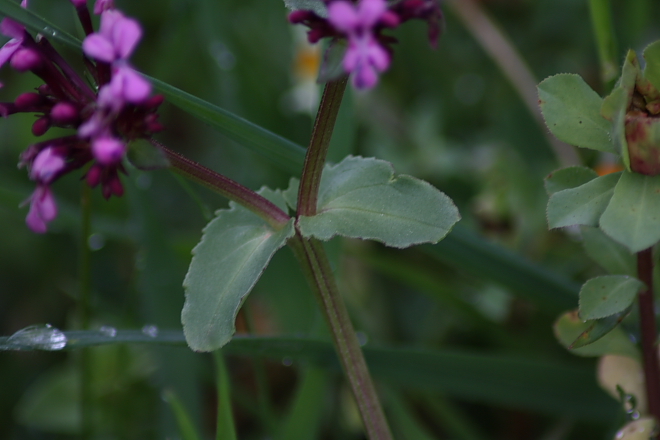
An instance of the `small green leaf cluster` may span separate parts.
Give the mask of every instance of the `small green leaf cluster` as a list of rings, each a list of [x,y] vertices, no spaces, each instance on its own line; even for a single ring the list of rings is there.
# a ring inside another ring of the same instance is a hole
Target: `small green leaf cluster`
[[[546,178],[546,189],[549,195],[547,217],[550,228],[581,225],[586,252],[612,274],[586,281],[580,292],[579,320],[565,316],[557,321],[555,328],[559,340],[570,349],[579,349],[600,339],[614,329],[628,313],[643,283],[635,278],[635,270],[631,254],[647,249],[660,242],[660,40],[648,46],[644,53],[646,68],[642,71],[633,50],[628,53],[619,79],[610,95],[602,99],[576,74],[554,75],[538,85],[540,107],[549,130],[560,140],[576,146],[621,156],[624,171],[600,176],[590,168],[574,166],[556,171]],[[617,336],[610,333],[607,343],[594,344],[591,349],[577,354],[599,355],[615,351]]]
[[[282,247],[297,233],[303,237],[327,240],[337,235],[348,237],[375,240],[396,248],[402,248],[421,243],[435,243],[442,239],[460,218],[456,207],[449,197],[426,182],[407,175],[395,175],[391,164],[382,160],[349,156],[339,164],[326,167],[321,180],[316,215],[293,218],[282,228],[277,230],[253,213],[234,203],[230,203],[230,209],[217,211],[215,218],[204,228],[202,240],[193,251],[193,258],[185,280],[186,300],[182,313],[182,319],[187,342],[196,351],[212,351],[226,344],[234,333],[235,318],[246,297],[277,250]],[[259,193],[282,209],[295,211],[299,184],[298,179],[291,179],[290,187],[284,191],[262,188]]]

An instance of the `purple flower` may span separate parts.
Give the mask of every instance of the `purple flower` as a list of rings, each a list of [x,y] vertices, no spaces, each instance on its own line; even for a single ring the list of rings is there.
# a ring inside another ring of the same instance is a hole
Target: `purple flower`
[[[26,220],[27,225],[36,233],[45,233],[47,230],[47,223],[53,220],[57,215],[57,207],[52,192],[48,186],[42,185],[38,185],[34,192],[28,200],[30,204],[30,208]]]
[[[434,47],[442,28],[442,13],[437,0],[401,0],[388,3],[384,0],[323,0],[327,6],[328,18],[321,17],[311,10],[296,10],[289,15],[289,22],[296,24],[303,24],[309,27],[308,40],[313,44],[326,37],[334,39],[347,38],[348,47],[343,60],[343,67],[346,72],[353,74],[352,81],[355,88],[366,89],[375,86],[378,81],[378,74],[389,68],[392,51],[391,45],[398,40],[382,33],[385,29],[394,28],[411,19],[421,19],[427,21],[429,28],[429,40]]]
[[[87,60],[86,66],[97,87],[93,88],[56,50],[43,35],[37,42],[20,24],[6,18],[0,25],[0,32],[12,38],[0,51],[0,66],[7,63],[20,72],[31,71],[45,82],[38,89],[20,95],[12,102],[0,102],[0,115],[7,117],[15,113],[37,113],[37,118],[31,127],[34,136],[43,136],[52,127],[73,129],[77,134],[51,139],[31,145],[21,154],[19,167],[27,167],[31,179],[36,182],[36,189],[27,201],[30,207],[26,222],[33,231],[43,233],[58,213],[51,187],[63,175],[86,166],[85,182],[92,187],[101,186],[103,197],[122,196],[124,191],[120,175],[127,174],[122,164],[130,141],[140,138],[146,138],[163,129],[156,112],[163,100],[162,96],[151,97],[151,84],[131,67],[128,60],[140,39],[142,32],[138,23],[114,9],[111,1],[97,0],[96,7],[101,13],[100,32],[95,32],[84,0],[71,0],[87,36],[84,42],[84,52],[96,62]]]
[[[115,8],[114,1],[115,0],[97,0],[94,7],[94,13],[98,15],[102,13],[107,10],[113,9]]]
[[[40,153],[38,153],[31,166],[30,175],[31,179],[44,184],[49,184],[57,175],[61,171],[65,168],[65,162],[64,158],[55,153],[52,147],[44,148]]]
[[[101,14],[101,22],[99,32],[87,36],[83,42],[83,51],[92,58],[108,63],[118,60],[124,60],[129,58],[135,48],[141,37],[141,29],[138,23],[134,20],[126,17],[120,12],[116,10],[107,10]]]
[[[353,85],[359,89],[366,89],[374,87],[378,80],[378,73],[386,70],[390,63],[390,57],[388,53],[378,42],[374,36],[373,29],[388,8],[385,0],[362,0],[356,7],[346,1],[336,1],[328,6],[328,20],[338,29],[346,33],[349,45],[343,61],[344,70],[353,73]]]

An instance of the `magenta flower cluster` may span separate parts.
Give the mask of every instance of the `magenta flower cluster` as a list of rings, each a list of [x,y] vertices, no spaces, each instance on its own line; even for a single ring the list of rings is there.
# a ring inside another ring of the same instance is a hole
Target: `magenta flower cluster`
[[[311,10],[297,10],[290,14],[289,19],[292,23],[301,23],[309,27],[308,38],[311,43],[315,43],[326,36],[335,39],[343,38],[347,40],[348,46],[342,62],[345,72],[352,74],[352,84],[359,89],[370,89],[378,83],[378,75],[389,67],[392,53],[391,44],[397,40],[381,33],[384,29],[397,27],[405,21],[417,18],[429,22],[429,37],[431,44],[436,45],[442,21],[442,13],[436,0],[403,0],[390,4],[383,0],[359,0],[359,2],[348,0],[323,0],[327,8],[327,18],[321,17]]]
[[[103,197],[122,196],[124,189],[119,175],[126,172],[123,163],[129,141],[139,138],[146,138],[163,129],[156,112],[163,100],[162,95],[151,96],[151,84],[132,68],[128,61],[143,33],[138,23],[115,9],[112,0],[97,0],[93,11],[100,16],[100,29],[95,33],[86,0],[71,0],[87,36],[83,43],[84,63],[99,89],[93,89],[59,54],[43,35],[38,35],[35,40],[21,24],[6,17],[0,24],[0,33],[11,38],[0,50],[0,67],[7,63],[20,72],[30,71],[45,82],[34,91],[21,94],[12,102],[0,102],[0,114],[4,117],[17,113],[35,113],[39,116],[32,126],[34,136],[43,136],[52,126],[76,130],[75,134],[35,143],[21,154],[19,166],[28,168],[30,179],[36,182],[36,189],[27,201],[30,206],[26,221],[33,231],[43,233],[57,214],[57,208],[51,188],[52,183],[69,172],[87,166],[85,181],[92,187],[101,186]],[[27,7],[27,0],[23,0],[20,6]]]

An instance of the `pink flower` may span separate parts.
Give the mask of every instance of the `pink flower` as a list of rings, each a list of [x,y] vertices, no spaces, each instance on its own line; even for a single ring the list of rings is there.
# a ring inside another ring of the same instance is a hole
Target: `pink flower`
[[[20,24],[8,18],[4,18],[0,24],[0,33],[11,38],[0,50],[0,67],[7,63],[17,50],[20,49],[23,43],[24,33],[24,27]]]
[[[389,53],[383,48],[375,37],[373,32],[374,28],[388,10],[385,0],[362,0],[356,7],[346,1],[337,1],[330,4],[328,8],[328,19],[331,24],[347,35],[349,45],[343,60],[343,64],[345,71],[354,73],[352,80],[355,87],[359,89],[367,89],[375,86],[378,81],[378,73],[386,70],[390,63]]]
[[[118,60],[124,60],[129,58],[135,48],[141,37],[142,31],[137,21],[126,17],[120,12],[116,10],[107,10],[101,14],[101,22],[99,32],[87,36],[83,42],[83,51],[92,58],[109,63]]]
[[[28,200],[30,203],[30,208],[26,220],[27,225],[36,233],[45,233],[47,230],[47,223],[53,220],[57,215],[57,207],[52,192],[48,186],[44,185],[38,185],[34,192]]]
[[[45,184],[49,184],[65,166],[65,160],[54,152],[53,148],[49,147],[42,150],[36,157],[32,163],[30,173],[31,179]]]
[[[92,152],[97,161],[102,165],[114,165],[120,163],[126,150],[126,145],[122,142],[109,136],[99,137],[92,140]]]

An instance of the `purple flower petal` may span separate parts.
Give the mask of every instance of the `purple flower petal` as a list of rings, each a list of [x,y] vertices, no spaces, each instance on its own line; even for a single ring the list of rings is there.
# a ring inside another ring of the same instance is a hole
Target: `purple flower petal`
[[[25,29],[23,25],[9,18],[4,18],[0,24],[0,33],[6,36],[16,39],[23,40],[24,30]]]
[[[97,0],[94,7],[94,13],[98,15],[103,13],[105,11],[116,8],[115,7],[114,2],[114,0]]]
[[[31,179],[44,183],[50,183],[57,173],[65,167],[65,160],[60,156],[54,153],[54,149],[49,147],[44,149],[37,155],[32,164],[30,175]]]
[[[353,85],[358,89],[369,89],[376,85],[378,81],[378,77],[376,71],[371,65],[367,64],[361,64],[354,72],[352,80]]]
[[[338,29],[345,32],[349,32],[356,28],[360,24],[358,16],[354,7],[349,3],[345,1],[337,1],[330,4],[328,8],[328,19],[332,25],[333,25]]]
[[[373,27],[379,20],[387,8],[386,0],[361,0],[357,7],[357,13],[361,25],[368,28]]]
[[[27,225],[36,233],[45,233],[47,229],[47,222],[52,221],[57,215],[57,207],[50,188],[46,186],[39,185],[30,198],[30,209],[26,218]]]
[[[142,31],[137,21],[129,18],[122,17],[115,22],[112,31],[112,39],[115,52],[120,59],[126,59],[130,57],[142,35]]]
[[[111,137],[96,138],[92,142],[92,152],[99,163],[103,165],[111,165],[120,162],[125,152],[126,148],[124,143]]]
[[[377,70],[382,72],[388,68],[390,63],[390,54],[373,38],[368,44],[368,53],[367,55],[369,63],[373,65]]]
[[[113,90],[124,100],[133,103],[140,103],[148,98],[151,92],[151,84],[139,74],[129,67],[125,66],[120,66],[114,73],[111,83]]]
[[[22,45],[22,40],[12,39],[5,44],[0,50],[0,67],[4,65]]]
[[[112,42],[104,36],[98,33],[94,33],[86,37],[83,43],[83,50],[85,54],[92,58],[109,63],[115,60],[115,51]]]

